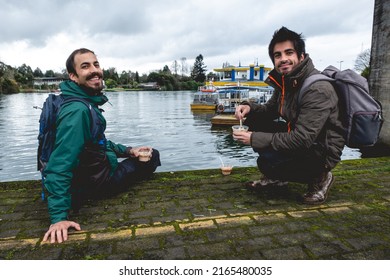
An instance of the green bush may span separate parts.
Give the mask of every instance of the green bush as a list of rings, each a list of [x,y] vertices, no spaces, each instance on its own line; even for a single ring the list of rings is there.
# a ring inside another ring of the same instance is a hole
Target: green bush
[[[20,90],[18,85],[15,80],[12,80],[7,78],[3,78],[0,82],[0,92],[6,94],[18,93]]]

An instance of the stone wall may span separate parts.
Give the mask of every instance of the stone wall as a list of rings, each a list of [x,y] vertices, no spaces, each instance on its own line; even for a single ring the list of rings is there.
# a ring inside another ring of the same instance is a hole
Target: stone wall
[[[386,0],[375,0],[373,25],[371,55],[371,71],[369,79],[370,91],[374,97],[382,103],[385,121],[380,136],[380,143],[390,147],[390,53],[389,49],[390,43],[390,1]]]

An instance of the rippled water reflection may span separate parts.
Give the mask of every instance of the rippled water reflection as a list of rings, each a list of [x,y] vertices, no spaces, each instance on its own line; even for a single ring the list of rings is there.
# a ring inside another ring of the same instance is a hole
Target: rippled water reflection
[[[151,145],[160,151],[161,155],[162,166],[158,168],[156,172],[218,168],[220,164],[220,159],[235,166],[256,166],[256,155],[250,147],[244,146],[234,141],[229,128],[212,128],[210,122],[213,112],[199,113],[192,112],[189,107],[194,93],[186,91],[178,92],[123,92],[107,93],[110,103],[103,106],[105,117],[107,121],[106,137],[113,141],[131,146],[144,145]],[[36,168],[36,156],[38,125],[40,111],[32,108],[37,105],[41,106],[47,95],[43,93],[32,93],[28,94],[0,95],[0,181],[39,179],[40,175]],[[343,159],[356,158],[360,157],[360,152],[346,148],[343,154]]]

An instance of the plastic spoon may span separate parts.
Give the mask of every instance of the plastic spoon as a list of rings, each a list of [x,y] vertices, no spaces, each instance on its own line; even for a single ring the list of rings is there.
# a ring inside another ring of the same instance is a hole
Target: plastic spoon
[[[223,161],[221,157],[219,157],[219,158],[221,162],[223,168],[224,166],[224,165]]]

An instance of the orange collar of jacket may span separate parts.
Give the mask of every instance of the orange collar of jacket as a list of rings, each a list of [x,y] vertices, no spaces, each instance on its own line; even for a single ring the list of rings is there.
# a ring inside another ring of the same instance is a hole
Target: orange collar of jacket
[[[281,90],[281,100],[280,104],[279,111],[280,116],[283,116],[283,108],[285,97],[285,82],[284,75],[282,75],[282,84],[281,86],[278,82],[274,77],[270,76],[269,77]],[[289,121],[287,125],[288,127],[288,132],[292,131],[291,130],[291,124]]]

